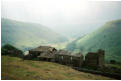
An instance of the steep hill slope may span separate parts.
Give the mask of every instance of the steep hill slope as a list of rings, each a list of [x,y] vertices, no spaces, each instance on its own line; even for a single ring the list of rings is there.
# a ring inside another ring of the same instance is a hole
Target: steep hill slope
[[[40,45],[45,45],[49,43],[49,44],[52,43],[57,43],[67,41],[67,38],[64,37],[48,28],[39,24],[31,23],[20,22],[18,21],[7,19],[3,19],[3,17],[1,21],[2,27],[2,45],[6,44],[7,43],[11,44],[23,50],[24,49],[25,51],[25,48],[37,47],[35,46]]]
[[[4,80],[4,79],[11,80],[45,80],[43,79],[50,80],[90,80],[88,79],[92,80],[92,79],[94,80],[103,79],[101,80],[106,79],[113,79],[111,78],[110,78],[99,75],[92,74],[88,73],[80,72],[75,70],[70,67],[54,63],[41,61],[36,61],[26,60],[22,61],[22,59],[14,57],[4,56],[2,56],[1,65],[1,79]]]
[[[114,21],[108,22],[102,27],[96,31],[83,37],[84,38],[79,38],[68,45],[67,44],[67,49],[71,51],[76,51],[74,52],[82,51],[85,55],[88,52],[92,52],[90,51],[94,52],[98,50],[98,49],[102,49],[106,51],[106,60],[114,59],[121,62],[121,20],[116,20]]]

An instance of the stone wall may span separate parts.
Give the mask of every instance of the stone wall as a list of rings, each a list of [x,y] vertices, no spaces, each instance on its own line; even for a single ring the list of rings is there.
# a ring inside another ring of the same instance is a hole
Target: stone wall
[[[97,53],[93,53],[93,52],[88,53],[85,57],[85,65],[84,63],[85,66],[98,67],[103,67],[104,65],[104,51],[103,50],[99,50]]]
[[[55,54],[55,62],[66,65],[70,66],[81,67],[83,63],[83,56],[82,55],[78,56],[74,55],[69,54],[71,55],[63,54]]]

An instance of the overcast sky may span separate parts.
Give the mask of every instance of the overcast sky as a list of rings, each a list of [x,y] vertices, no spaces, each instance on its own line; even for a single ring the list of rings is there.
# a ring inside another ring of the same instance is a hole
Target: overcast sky
[[[51,28],[60,33],[67,34],[73,34],[73,36],[75,31],[75,35],[81,32],[88,32],[99,27],[107,21],[118,19],[120,19],[121,17],[121,2],[113,2],[100,1],[98,2],[94,1],[78,0],[2,0],[2,7],[1,9],[2,13],[2,17],[7,18],[23,21],[39,23],[46,26]]]

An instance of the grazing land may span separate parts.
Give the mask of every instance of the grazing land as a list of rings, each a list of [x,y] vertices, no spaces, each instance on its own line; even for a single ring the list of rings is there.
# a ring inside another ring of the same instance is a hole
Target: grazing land
[[[37,61],[25,60],[19,59],[21,58],[6,56],[2,56],[2,61],[1,66],[2,70],[1,75],[2,76],[1,79],[3,80],[7,79],[8,80],[112,80],[113,78],[106,77],[99,75],[92,74],[90,73],[80,72],[71,68],[71,67],[66,66],[54,63],[42,61]]]

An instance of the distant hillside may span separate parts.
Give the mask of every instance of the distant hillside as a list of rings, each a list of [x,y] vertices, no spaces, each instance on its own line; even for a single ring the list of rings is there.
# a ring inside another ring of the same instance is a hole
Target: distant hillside
[[[26,50],[26,48],[30,48],[35,47],[39,45],[44,45],[52,43],[58,43],[67,41],[67,38],[62,36],[61,35],[46,27],[42,25],[33,23],[20,22],[18,21],[7,19],[3,19],[2,17],[1,22],[2,26],[1,30],[2,36],[1,35],[2,39],[2,45],[6,44],[7,43],[8,43],[15,46],[15,47],[19,48],[23,50]]]
[[[114,59],[121,62],[121,20],[114,20],[116,21],[107,22],[106,24],[96,31],[83,37],[84,38],[79,38],[66,46],[68,47],[65,49],[69,49],[68,50],[76,52],[81,51],[85,54],[88,52],[94,52],[101,48],[102,49],[106,51],[106,60]]]
[[[20,50],[11,45],[7,44],[3,46],[2,45],[1,51],[1,55],[5,55],[14,56],[22,58],[23,56],[23,52]]]
[[[109,80],[113,78],[110,78],[99,75],[92,74],[88,73],[80,72],[75,70],[70,67],[62,65],[55,63],[40,61],[36,61],[26,60],[22,61],[22,59],[14,57],[4,56],[2,56],[1,59],[1,79],[4,80]]]

